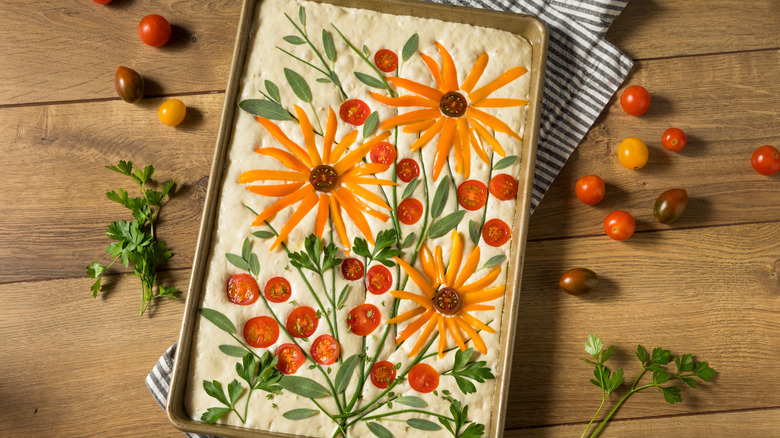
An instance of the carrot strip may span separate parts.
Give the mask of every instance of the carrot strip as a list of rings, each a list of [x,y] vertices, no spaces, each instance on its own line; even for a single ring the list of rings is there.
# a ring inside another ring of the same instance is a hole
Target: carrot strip
[[[446,347],[447,343],[445,323],[443,317],[439,317],[438,320],[439,343],[438,348],[438,358],[441,360],[444,356],[444,351]]]
[[[358,134],[358,130],[354,130],[348,134],[337,144],[336,148],[332,151],[330,159],[330,163],[334,163],[338,161],[341,157],[345,150],[351,146],[356,141]]]
[[[445,318],[445,322],[452,336],[456,343],[462,351],[465,351],[466,349],[465,343],[462,335],[455,324],[452,318]]]
[[[386,321],[386,324],[397,324],[408,320],[422,314],[426,312],[426,309],[423,307],[417,307],[413,309]]]
[[[431,73],[438,86],[440,91],[446,92],[443,82],[439,66],[434,59],[424,53],[420,53],[420,57],[421,57]]]
[[[478,319],[465,312],[461,312],[457,315],[461,318],[467,323],[473,327],[491,333],[497,332],[492,328],[483,323]]]
[[[421,96],[416,96],[408,95],[396,97],[389,97],[373,92],[368,92],[374,99],[383,104],[395,107],[419,107],[438,108],[439,103]]]
[[[288,138],[286,134],[276,125],[269,120],[261,117],[256,117],[257,121],[278,141],[282,144],[308,166],[312,166],[311,160],[306,152],[298,145]]]
[[[435,250],[435,255],[434,259],[436,268],[437,276],[437,280],[436,278],[437,283],[442,284],[445,282],[444,277],[444,268],[442,250],[442,246],[437,246]]]
[[[420,95],[434,101],[440,101],[444,94],[444,93],[438,90],[410,80],[394,76],[388,76],[386,79],[395,86],[400,87]]]
[[[440,43],[436,42],[436,45],[442,57],[442,78],[444,86],[443,92],[455,91],[459,89],[457,75],[457,69],[453,59],[449,52]]]
[[[460,118],[456,120],[456,128],[453,134],[452,146],[454,153],[456,164],[455,168],[456,172],[460,174],[464,174],[464,165],[463,152],[460,129],[461,121],[466,121],[466,118]]]
[[[431,285],[431,287],[435,289],[439,285],[438,281],[438,277],[436,273],[436,269],[432,254],[424,243],[421,247],[419,254],[424,274],[428,277],[428,280]]]
[[[316,147],[314,130],[305,111],[297,105],[293,105],[298,117],[300,126],[312,165],[312,167],[322,165],[322,160]]]
[[[479,56],[472,69],[466,78],[461,86],[461,90],[467,93],[471,93],[474,87],[481,77],[487,65],[488,61],[488,54],[485,52],[479,55]]]
[[[496,266],[484,277],[469,284],[458,288],[459,292],[463,294],[467,294],[473,292],[481,290],[493,283],[499,275],[501,270],[501,266]]]
[[[327,221],[328,217],[329,196],[323,193],[319,195],[319,203],[318,207],[316,220],[315,225],[315,234],[321,238],[323,234],[325,225]]]
[[[431,299],[427,298],[424,296],[409,292],[405,291],[398,290],[390,291],[390,293],[393,297],[401,299],[407,299],[412,301],[426,309],[432,309],[433,305]]]
[[[378,195],[356,184],[350,183],[346,183],[347,188],[351,191],[357,196],[362,198],[379,206],[389,210],[390,206]]]
[[[334,141],[337,128],[337,119],[335,113],[332,108],[329,108],[328,118],[326,124],[323,147],[322,161],[327,164],[331,164],[331,152]]]
[[[453,230],[451,234],[452,248],[451,246],[449,262],[445,276],[445,282],[448,287],[454,287],[455,280],[461,265],[463,252],[463,242],[461,237],[457,230]]]
[[[505,153],[501,145],[489,131],[479,123],[473,120],[472,121],[475,130],[479,136],[487,142],[496,153],[503,157]]]
[[[365,185],[395,186],[397,183],[390,180],[382,179],[378,178],[364,177],[357,177],[349,176],[342,179],[345,183],[351,183]]]
[[[297,210],[291,216],[286,224],[280,231],[278,236],[269,249],[273,251],[286,239],[289,234],[314,207],[318,202],[318,198],[316,194],[310,191],[302,201]]]
[[[462,146],[463,166],[463,174],[466,179],[470,179],[471,163],[471,154],[469,136],[470,131],[466,123],[466,134],[461,137]]]
[[[455,315],[454,319],[456,324],[462,329],[463,329],[470,338],[476,348],[483,354],[487,354],[487,347],[478,332],[459,317]]]
[[[435,136],[441,132],[444,125],[447,119],[446,117],[441,117],[433,123],[431,127],[410,146],[410,150],[413,151],[417,150],[426,144]]]
[[[416,133],[427,129],[431,127],[437,121],[430,119],[432,120],[425,120],[407,125],[403,128],[403,132],[408,133]]]
[[[437,320],[442,317],[437,314],[428,322],[426,327],[421,334],[418,339],[410,353],[408,357],[412,357],[419,353],[419,352],[428,340],[430,336],[433,331],[437,326]]]
[[[449,152],[452,146],[452,139],[455,131],[456,123],[455,119],[447,118],[439,138],[435,154],[433,178],[435,182],[437,180],[448,158]]]
[[[428,298],[428,299],[432,299],[434,297],[435,291],[433,288],[419,272],[405,261],[398,257],[394,257],[394,259],[404,270],[408,274],[410,279],[415,283]]]
[[[292,183],[277,185],[247,185],[247,189],[251,192],[262,196],[273,197],[287,196],[304,185],[304,182],[299,182],[297,183]]]
[[[516,107],[523,106],[528,104],[527,100],[518,99],[502,98],[484,98],[476,102],[472,102],[472,106],[477,107],[490,107],[494,108],[501,107]]]
[[[387,131],[374,137],[362,145],[351,152],[346,156],[340,160],[333,166],[339,175],[341,175],[354,166],[364,158],[375,144],[385,140],[391,135],[391,132]]]
[[[355,166],[345,172],[342,176],[351,175],[357,176],[364,175],[369,175],[385,171],[389,168],[389,165],[380,163],[366,163],[361,165]]]
[[[290,169],[307,173],[311,170],[305,164],[292,154],[277,148],[272,147],[256,148],[256,153],[272,157],[280,161],[285,166]]]
[[[467,312],[474,311],[488,311],[495,310],[495,306],[486,305],[482,304],[473,304],[469,305],[464,305],[462,309]]]
[[[333,194],[341,208],[343,209],[352,220],[358,228],[364,235],[364,237],[369,243],[374,244],[374,239],[370,227],[363,214],[354,203],[348,198],[344,196],[344,193],[350,193],[340,186]]]
[[[422,316],[416,320],[410,323],[404,330],[400,332],[395,340],[396,344],[399,344],[407,339],[421,328],[424,324],[428,322],[434,314],[434,310],[429,308]]]
[[[527,72],[527,69],[521,66],[519,66],[508,70],[493,81],[486,85],[470,93],[468,98],[473,102],[477,102],[502,87],[508,84],[521,76]]]
[[[475,246],[471,252],[457,279],[452,287],[459,290],[464,285],[466,280],[470,278],[474,273],[476,269],[480,259],[480,246]]]
[[[308,172],[306,173],[290,171],[280,171],[272,170],[256,169],[254,170],[246,171],[241,174],[238,180],[238,184],[250,183],[258,181],[276,180],[287,181],[308,181]]]
[[[314,193],[314,188],[310,185],[305,185],[294,192],[284,197],[260,213],[255,219],[251,225],[256,226],[261,225],[266,220],[272,217],[283,209],[302,199],[310,193]]]
[[[388,130],[394,127],[401,125],[409,124],[422,121],[429,119],[434,119],[440,117],[442,112],[437,108],[426,108],[412,111],[392,117],[384,121],[380,127],[383,130]]]
[[[505,292],[505,285],[502,285],[466,294],[462,294],[464,304],[477,304],[494,300],[503,296]]]
[[[343,192],[350,195],[350,202],[354,202],[360,210],[386,223],[390,218],[390,216],[375,209],[365,203],[358,198],[353,195],[348,189]]]
[[[469,135],[471,144],[474,146],[474,149],[478,156],[482,159],[484,163],[490,165],[490,162],[481,143],[479,141],[476,134],[475,134],[474,130],[471,130]]]
[[[329,200],[330,208],[330,214],[342,246],[345,251],[346,255],[349,256],[351,247],[349,239],[347,235],[345,226],[339,210],[337,202],[335,198],[331,196]]]
[[[466,110],[466,116],[478,120],[496,131],[505,133],[519,140],[523,139],[517,134],[507,125],[499,119],[483,111],[473,107],[471,107]]]

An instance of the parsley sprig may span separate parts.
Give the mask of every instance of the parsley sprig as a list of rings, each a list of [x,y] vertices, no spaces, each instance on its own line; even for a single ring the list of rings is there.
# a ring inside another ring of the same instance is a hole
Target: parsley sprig
[[[685,354],[678,356],[671,355],[670,351],[657,346],[650,353],[641,345],[637,345],[636,357],[643,365],[629,391],[618,402],[590,436],[592,438],[598,435],[623,403],[633,394],[644,389],[655,387],[663,395],[666,402],[670,404],[682,402],[681,389],[678,385],[660,386],[677,379],[695,389],[697,388],[696,378],[709,382],[715,374],[715,370],[709,367],[707,362],[694,362],[692,354]],[[623,369],[612,372],[604,364],[612,355],[614,347],[603,349],[602,340],[591,333],[585,345],[585,350],[593,359],[580,359],[594,365],[594,379],[590,379],[591,383],[601,388],[602,392],[602,402],[595,414],[588,424],[581,436],[586,437],[592,424],[601,411],[609,395],[624,383]],[[652,381],[641,386],[637,386],[646,372],[652,372]],[[676,367],[676,372],[671,372],[665,368],[673,359]]]
[[[129,161],[120,161],[117,166],[105,166],[111,170],[130,177],[140,188],[143,196],[131,197],[127,191],[122,189],[107,192],[107,198],[124,206],[132,211],[133,220],[127,221],[123,219],[110,223],[105,234],[114,241],[105,250],[114,259],[106,266],[96,260],[86,267],[88,277],[97,279],[91,288],[95,298],[102,288],[102,279],[107,270],[118,261],[125,267],[133,266],[135,275],[142,283],[142,303],[140,314],[144,313],[153,299],[164,297],[176,299],[176,288],[157,285],[157,268],[171,259],[172,253],[163,241],[157,240],[155,234],[155,223],[159,215],[163,201],[175,184],[175,180],[165,182],[160,192],[147,187],[151,183],[155,168],[151,164],[143,168],[133,168],[133,163]],[[158,286],[156,296],[154,292],[154,286]]]
[[[442,373],[442,375],[450,375],[454,377],[457,385],[464,394],[476,393],[477,389],[471,379],[482,384],[485,380],[496,379],[489,367],[486,367],[486,361],[471,361],[474,351],[472,347],[464,351],[458,349],[455,354],[453,368]]]
[[[307,269],[322,275],[329,269],[340,264],[343,260],[335,256],[339,250],[332,242],[324,246],[320,238],[315,234],[311,234],[305,240],[304,251],[289,253],[289,258],[291,265],[297,268],[302,268]]]
[[[395,263],[392,258],[400,255],[401,251],[391,247],[396,241],[396,230],[392,229],[388,229],[379,232],[376,237],[373,251],[369,249],[368,244],[363,238],[355,238],[353,248],[355,254],[366,258],[367,262],[369,265],[372,261],[376,261],[388,267],[394,267]]]

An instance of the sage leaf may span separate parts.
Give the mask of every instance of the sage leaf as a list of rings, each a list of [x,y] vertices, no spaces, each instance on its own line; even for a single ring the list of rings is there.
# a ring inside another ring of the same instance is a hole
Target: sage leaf
[[[413,193],[417,186],[419,182],[419,178],[415,177],[409,182],[407,186],[404,190],[401,199],[405,199],[413,194]]]
[[[236,357],[242,357],[242,358],[246,355],[247,351],[245,348],[236,346],[223,344],[218,347],[220,351],[229,356]]]
[[[354,72],[354,74],[357,78],[360,81],[364,84],[370,87],[377,88],[384,88],[384,83],[380,80],[373,76],[360,72]]]
[[[249,262],[240,256],[230,253],[225,253],[226,257],[229,262],[240,269],[248,271],[250,270]]]
[[[267,92],[270,97],[279,104],[281,99],[278,87],[275,83],[269,80],[265,80],[264,84]]]
[[[337,305],[337,309],[339,309],[342,307],[348,296],[350,291],[349,284],[346,284],[342,290],[338,298]]]
[[[498,265],[503,262],[506,258],[506,256],[502,254],[491,257],[483,266],[485,268],[490,268]]]
[[[446,205],[448,199],[449,193],[449,176],[445,175],[436,190],[431,206],[431,216],[436,219],[443,211]]]
[[[413,428],[424,431],[437,431],[442,429],[441,426],[428,420],[416,418],[411,418],[406,421],[406,424]]]
[[[360,357],[356,354],[349,357],[343,362],[336,375],[334,382],[335,390],[337,394],[341,393],[346,389],[353,374]]]
[[[376,110],[369,115],[364,123],[363,128],[363,137],[366,138],[373,132],[377,124],[379,119],[379,115]]]
[[[470,237],[473,243],[476,245],[479,243],[481,230],[473,220],[469,220],[469,231]]]
[[[317,382],[309,378],[297,376],[288,376],[284,375],[278,382],[283,388],[295,394],[308,398],[318,398],[330,395],[330,393],[327,389]]]
[[[324,50],[327,58],[332,62],[336,60],[336,51],[332,36],[327,30],[323,29],[322,32],[322,38]]]
[[[216,310],[207,308],[201,308],[200,311],[201,315],[222,330],[228,333],[233,334],[236,332],[236,328],[228,317]]]
[[[260,230],[262,231],[257,231],[253,232],[253,235],[258,238],[263,239],[267,239],[275,236],[272,232],[268,231],[266,231]]]
[[[284,418],[291,420],[296,420],[305,419],[313,416],[319,413],[318,410],[302,408],[293,409],[286,412],[282,414]]]
[[[299,19],[301,24],[305,26],[306,24],[306,12],[304,7],[302,6],[300,6],[299,11]]]
[[[402,245],[403,249],[407,248],[413,245],[416,240],[416,234],[414,233],[410,233],[405,239]]]
[[[292,116],[279,103],[263,99],[247,99],[242,101],[238,104],[240,108],[249,113],[258,116],[271,120],[284,121],[293,120]]]
[[[312,102],[312,95],[311,90],[303,77],[296,72],[288,68],[284,68],[284,73],[287,80],[296,96],[302,101],[308,103]]]
[[[323,78],[318,78],[317,77],[316,82],[321,83],[330,83],[332,82],[329,78],[321,77]]]
[[[367,46],[367,45],[364,44],[362,48],[363,54],[367,57],[371,56],[370,55],[370,51]]]
[[[249,262],[250,269],[249,270],[255,277],[259,276],[260,268],[259,260],[256,254],[251,252]]]
[[[306,44],[305,40],[297,36],[293,35],[290,35],[283,37],[283,40],[291,44],[296,45],[301,45]]]
[[[252,253],[251,250],[251,243],[249,239],[248,238],[244,240],[242,247],[242,258],[246,261],[248,262],[250,258]]]
[[[429,405],[421,398],[414,396],[400,396],[393,401],[395,402],[404,405],[417,408],[423,408]]]
[[[506,168],[510,166],[516,162],[518,158],[516,155],[510,155],[500,160],[493,166],[493,170],[500,170]]]
[[[416,32],[408,39],[404,46],[402,50],[402,60],[407,61],[417,50],[419,42],[419,36]]]
[[[444,236],[451,231],[455,229],[465,214],[466,210],[458,210],[449,214],[433,224],[430,228],[427,236],[432,239]]]
[[[366,425],[371,432],[376,436],[380,438],[393,438],[392,433],[386,428],[378,423],[374,422],[367,422]]]

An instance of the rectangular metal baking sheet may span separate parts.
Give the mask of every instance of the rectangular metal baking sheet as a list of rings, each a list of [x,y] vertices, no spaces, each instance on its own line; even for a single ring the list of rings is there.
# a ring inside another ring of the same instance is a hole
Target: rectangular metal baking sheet
[[[512,231],[513,239],[508,267],[506,298],[502,316],[499,362],[494,395],[492,402],[494,409],[487,436],[496,437],[503,435],[520,289],[533,180],[548,36],[546,27],[540,20],[532,16],[414,1],[390,0],[314,0],[319,2],[386,13],[436,19],[504,30],[525,38],[532,45],[532,60],[529,108],[526,115],[519,181],[518,206]],[[174,426],[183,431],[239,438],[286,437],[291,435],[220,425],[212,425],[190,419],[185,410],[184,399],[192,343],[210,250],[212,233],[219,202],[223,171],[233,128],[233,123],[240,83],[249,42],[255,7],[263,0],[244,0],[242,7],[225,99],[195,256],[166,409],[169,419]]]

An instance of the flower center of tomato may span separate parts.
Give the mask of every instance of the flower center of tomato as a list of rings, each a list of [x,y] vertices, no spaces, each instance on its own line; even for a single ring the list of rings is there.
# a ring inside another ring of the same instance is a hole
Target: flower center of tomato
[[[468,106],[466,99],[463,95],[458,92],[453,91],[447,93],[441,98],[439,107],[443,114],[449,117],[460,117],[464,115]]]
[[[433,303],[436,310],[442,314],[447,315],[455,315],[462,307],[463,303],[458,291],[454,288],[446,287],[438,290],[433,297]]]
[[[339,180],[339,176],[336,170],[332,166],[326,165],[319,165],[311,170],[309,180],[313,187],[317,190],[323,192],[329,192],[337,187]]]

